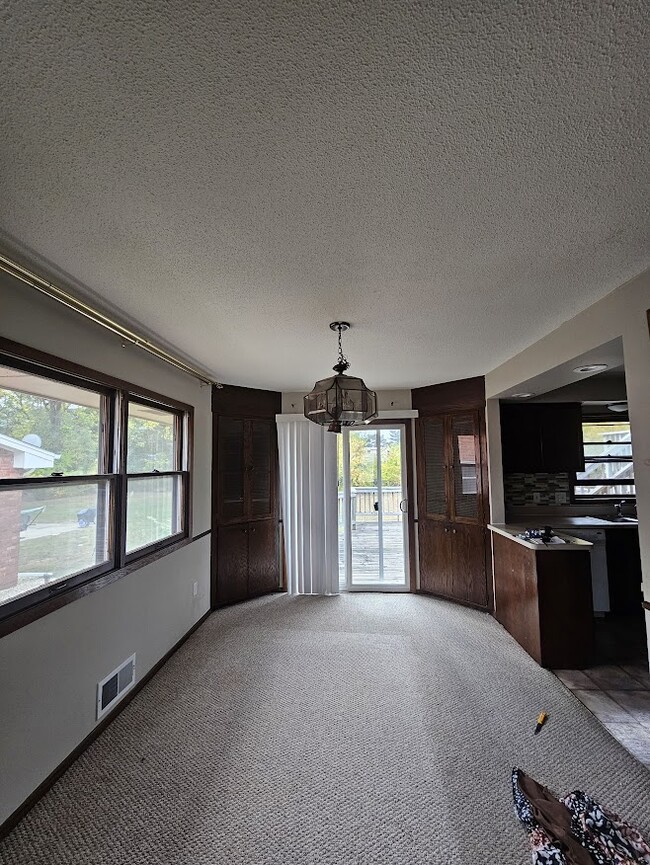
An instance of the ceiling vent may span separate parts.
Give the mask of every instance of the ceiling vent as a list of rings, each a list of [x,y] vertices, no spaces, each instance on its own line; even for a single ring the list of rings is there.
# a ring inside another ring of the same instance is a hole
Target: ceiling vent
[[[135,681],[135,671],[136,655],[133,654],[108,676],[97,684],[97,720],[103,717],[122,697],[133,685]]]

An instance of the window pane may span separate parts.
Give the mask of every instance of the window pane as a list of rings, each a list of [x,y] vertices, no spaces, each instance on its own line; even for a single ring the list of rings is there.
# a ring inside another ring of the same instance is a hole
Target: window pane
[[[68,475],[99,474],[101,434],[101,394],[36,375],[0,366],[0,478],[44,477],[58,471]]]
[[[156,409],[140,403],[129,401],[128,413],[127,472],[132,473],[159,471],[173,471],[179,468],[176,464],[176,446],[175,423],[177,415]]]
[[[477,434],[475,418],[471,416],[460,416],[452,418],[454,486],[455,515],[465,517],[476,518],[478,513],[478,495],[476,453],[476,438]]]
[[[585,480],[594,481],[604,479],[611,481],[628,481],[634,478],[634,470],[632,461],[627,461],[623,462],[588,462],[586,463],[584,472],[576,472],[576,477],[577,481],[581,481]]]
[[[108,561],[111,557],[109,546],[109,481],[101,481],[97,483],[45,485],[27,489],[5,488],[0,491],[0,603],[4,603],[58,582]]]
[[[181,531],[180,509],[181,495],[181,476],[164,476],[163,477],[128,478],[126,551],[128,553],[174,535]]]
[[[582,424],[585,458],[593,458],[602,456],[627,457],[632,456],[630,426],[629,422],[623,421],[619,422],[595,422]]]
[[[598,484],[600,485],[588,486],[576,485],[574,489],[577,496],[617,496],[615,497],[635,496],[636,492],[634,484]]]

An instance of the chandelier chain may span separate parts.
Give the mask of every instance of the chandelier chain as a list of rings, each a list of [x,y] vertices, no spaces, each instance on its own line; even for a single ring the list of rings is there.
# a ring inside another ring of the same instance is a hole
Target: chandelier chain
[[[338,360],[340,364],[347,364],[348,362],[346,357],[344,356],[342,348],[342,329],[339,325],[338,332]]]

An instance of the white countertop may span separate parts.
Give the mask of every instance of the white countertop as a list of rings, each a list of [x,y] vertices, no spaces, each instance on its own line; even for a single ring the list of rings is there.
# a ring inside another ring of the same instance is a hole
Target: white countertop
[[[615,529],[631,529],[638,528],[638,519],[630,522],[624,520],[615,522],[599,517],[585,515],[573,516],[529,513],[513,515],[513,521],[510,525],[541,526],[548,525],[554,528]]]
[[[590,542],[561,533],[556,535],[566,542],[564,543],[549,544],[537,543],[516,536],[523,532],[529,526],[513,524],[488,524],[488,528],[494,532],[500,534],[529,549],[543,551],[550,551],[587,550],[593,546]],[[553,525],[550,521],[547,524]]]
[[[545,517],[539,520],[541,524],[548,525],[552,527],[565,528],[598,528],[603,529],[638,528],[638,521],[629,522],[624,520],[613,522],[602,518],[590,516],[576,516],[572,517]]]

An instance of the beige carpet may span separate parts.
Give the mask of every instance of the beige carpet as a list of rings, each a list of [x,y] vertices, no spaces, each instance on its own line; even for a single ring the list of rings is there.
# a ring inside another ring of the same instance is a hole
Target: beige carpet
[[[551,673],[539,669],[490,616],[425,597],[397,595],[353,595],[330,598],[268,597],[214,614],[0,846],[0,861],[12,865],[222,865],[293,865],[461,863],[465,865],[529,863],[526,839],[511,810],[510,769],[516,764],[560,793],[582,787],[650,834],[650,772],[625,751]],[[540,709],[550,712],[550,722],[539,737],[531,734]]]

